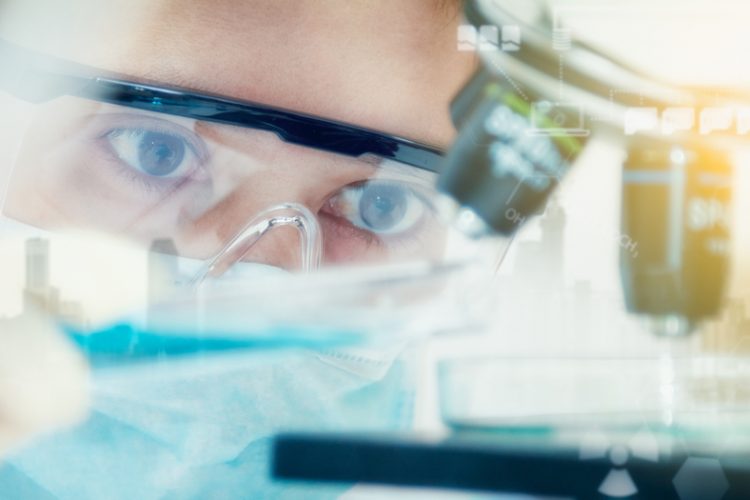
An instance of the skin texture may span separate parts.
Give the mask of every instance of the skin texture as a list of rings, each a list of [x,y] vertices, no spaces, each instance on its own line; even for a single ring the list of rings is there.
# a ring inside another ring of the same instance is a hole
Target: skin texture
[[[448,103],[474,69],[476,60],[455,48],[456,25],[461,21],[456,7],[430,0],[317,1],[273,0],[168,1],[150,2],[139,10],[134,3],[107,10],[80,0],[76,16],[62,15],[63,22],[51,23],[52,7],[28,11],[29,7],[12,5],[1,29],[10,27],[10,39],[46,52],[129,75],[289,109],[359,125],[446,148],[455,133],[448,114]],[[179,250],[206,259],[241,229],[250,216],[274,204],[291,201],[305,205],[319,217],[324,235],[324,255],[327,262],[345,262],[356,254],[373,261],[392,257],[392,247],[378,248],[344,224],[335,209],[345,206],[330,199],[341,188],[378,175],[374,166],[361,161],[342,168],[341,161],[277,141],[271,146],[265,134],[204,123],[182,124],[208,142],[213,161],[222,163],[213,183],[232,182],[232,190],[202,213],[192,206],[165,216],[163,208],[177,199],[200,199],[201,192],[182,190],[159,204],[143,196],[129,197],[104,173],[100,159],[95,168],[83,168],[101,156],[82,135],[84,111],[94,112],[90,104],[78,105],[69,101],[44,106],[37,113],[20,154],[6,209],[7,214],[34,225],[58,228],[80,225],[97,229],[124,230],[146,241],[166,236],[176,241]],[[278,230],[263,238],[246,259],[288,268],[297,266],[299,244],[293,231]],[[440,237],[421,238],[422,247],[438,255],[444,245]],[[248,164],[262,164],[267,170],[258,175],[249,174]],[[157,228],[179,224],[181,230],[160,235]],[[25,23],[12,19],[34,19],[27,31],[17,28]],[[66,112],[65,107],[78,109],[77,113]]]
[[[249,0],[160,0],[109,1],[75,0],[64,7],[50,0],[0,2],[0,35],[19,43],[62,56],[117,71],[297,110],[366,126],[446,147],[454,135],[447,108],[449,102],[477,64],[472,54],[456,51],[455,32],[461,18],[458,7],[438,0]]]
[[[455,133],[449,119],[448,103],[476,66],[473,58],[455,50],[455,33],[459,18],[455,6],[432,0],[269,0],[169,1],[141,0],[10,1],[0,2],[0,36],[37,50],[117,72],[267,104],[348,122],[444,147],[450,143]],[[93,178],[83,170],[92,156],[74,147],[83,127],[80,113],[94,111],[82,105],[66,110],[70,102],[65,100],[36,108],[16,162],[5,213],[20,220],[51,229],[107,213],[106,203],[118,200],[115,188],[110,194],[83,186]],[[279,167],[262,182],[244,183],[187,229],[199,232],[204,225],[214,228],[219,239],[227,238],[249,214],[277,200],[302,201],[317,213],[323,210],[328,195],[340,186],[372,175],[372,165],[359,165],[346,172],[290,145],[266,152],[254,143],[260,136],[204,124],[193,124],[193,129],[209,139],[231,167],[232,156],[251,148],[265,161],[272,161]],[[84,403],[82,370],[75,360],[54,368],[70,397],[49,414],[53,422],[31,420],[39,404],[18,418],[6,412],[0,420],[0,452],[26,434],[80,418]],[[281,231],[263,240],[248,258],[288,268],[296,257],[287,241],[296,235]],[[0,352],[39,352],[39,346],[25,350],[11,338],[0,338]],[[0,409],[16,404],[14,390],[0,387]],[[117,211],[113,209],[103,225],[134,224],[139,221],[116,219]],[[0,368],[23,374],[14,364],[0,358]],[[335,261],[345,248],[326,250]],[[44,390],[33,391],[25,384],[26,395],[44,396]],[[52,339],[48,343],[65,355],[69,352]],[[304,176],[298,175],[300,161],[309,169]],[[15,425],[22,420],[30,422],[31,430]],[[59,196],[66,194],[77,203],[72,206]],[[70,408],[69,414],[60,414],[60,407]],[[10,155],[0,168],[8,168]]]
[[[29,314],[12,320],[0,319],[0,456],[11,451],[27,439],[39,433],[53,431],[61,427],[76,424],[84,419],[88,402],[88,370],[81,356],[63,341],[57,329],[40,314]]]
[[[155,76],[173,71],[178,80],[217,92],[359,124],[443,146],[448,145],[454,133],[447,111],[447,105],[474,66],[473,58],[455,50],[455,34],[459,16],[439,9],[430,0],[340,1],[296,1],[258,0],[247,2],[223,0],[216,2],[199,2],[194,10],[184,8],[184,2],[171,1],[157,17],[164,19],[178,19],[176,23],[153,24],[138,51],[152,50],[159,55],[159,67],[149,65],[146,71]],[[229,40],[225,33],[238,34]],[[192,65],[183,64],[188,57]]]

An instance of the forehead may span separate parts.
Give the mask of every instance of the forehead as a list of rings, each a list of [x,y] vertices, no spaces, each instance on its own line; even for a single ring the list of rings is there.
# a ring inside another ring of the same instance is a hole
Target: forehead
[[[57,26],[58,39],[64,39],[77,58],[116,71],[337,119],[440,145],[448,144],[453,133],[446,106],[474,66],[471,56],[456,50],[456,27],[460,17],[440,0],[306,0],[141,0],[102,2],[75,0],[81,7],[67,11],[71,31],[67,35]],[[49,9],[21,7],[27,17],[53,17],[52,1]],[[7,15],[4,28],[13,22]],[[61,43],[48,44],[59,50]]]

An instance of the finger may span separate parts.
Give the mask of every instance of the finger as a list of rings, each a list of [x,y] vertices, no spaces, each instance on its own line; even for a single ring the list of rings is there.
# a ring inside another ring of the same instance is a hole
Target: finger
[[[34,435],[75,424],[85,417],[89,399],[88,370],[84,359],[64,338],[51,322],[46,320],[41,315],[25,314],[12,320],[0,320],[0,455]]]

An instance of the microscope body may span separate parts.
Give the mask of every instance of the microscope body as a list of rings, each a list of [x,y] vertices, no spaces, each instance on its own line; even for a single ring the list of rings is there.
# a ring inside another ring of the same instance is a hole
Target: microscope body
[[[719,150],[674,138],[660,139],[635,137],[623,142],[627,155],[622,166],[622,197],[620,234],[631,244],[620,247],[620,277],[627,311],[644,319],[653,334],[673,337],[686,336],[705,320],[719,314],[729,272],[730,252],[730,212],[732,196],[732,168],[728,157]],[[500,77],[483,67],[454,100],[451,114],[460,133],[445,161],[438,183],[439,189],[483,219],[486,232],[508,236],[513,234],[532,216],[541,212],[553,191],[563,179],[588,141],[587,135],[571,135],[567,132],[575,129],[578,116],[541,99],[526,104],[531,92],[523,99]],[[554,111],[541,120],[533,114],[541,104]]]
[[[644,316],[652,333],[667,336],[682,336],[692,331],[703,321],[719,313],[730,265],[730,215],[732,192],[732,169],[728,159],[720,152],[697,148],[689,149],[667,143],[642,142],[633,144],[623,165],[622,184],[621,232],[639,244],[636,253],[621,247],[620,256],[620,273],[626,305],[631,313]]]

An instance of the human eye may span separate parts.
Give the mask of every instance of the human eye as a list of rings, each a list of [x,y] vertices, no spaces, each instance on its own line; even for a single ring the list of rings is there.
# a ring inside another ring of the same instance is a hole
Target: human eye
[[[121,117],[121,119],[112,121],[100,135],[101,140],[108,151],[124,170],[124,172],[148,187],[157,188],[164,184],[171,185],[182,179],[203,179],[207,174],[204,167],[205,161],[204,147],[199,137],[191,131],[180,125],[164,120],[140,117]]]
[[[419,187],[402,181],[390,180],[367,180],[342,188],[328,201],[328,208],[331,213],[345,220],[351,225],[376,237],[391,238],[416,233],[430,215],[432,208],[426,194],[421,192]]]

